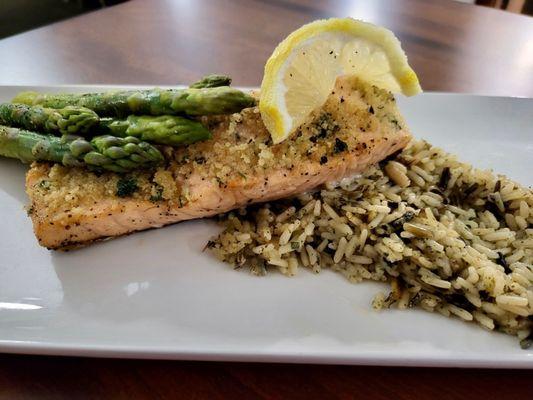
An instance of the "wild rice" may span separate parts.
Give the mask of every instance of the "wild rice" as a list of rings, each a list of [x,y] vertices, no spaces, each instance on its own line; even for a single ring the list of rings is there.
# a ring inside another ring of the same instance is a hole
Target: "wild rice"
[[[415,141],[393,159],[370,168],[361,176],[351,181],[343,181],[338,188],[326,187],[316,192],[247,208],[221,216],[225,230],[208,245],[219,258],[236,266],[249,266],[253,273],[264,275],[268,266],[276,266],[284,275],[294,275],[300,266],[308,267],[317,274],[324,267],[342,273],[351,283],[365,280],[388,281],[391,285],[391,294],[378,294],[371,304],[377,309],[392,307],[407,308],[418,306],[425,310],[476,322],[490,330],[496,330],[519,336],[523,348],[533,344],[533,195],[532,191],[489,171],[478,170],[424,141]]]

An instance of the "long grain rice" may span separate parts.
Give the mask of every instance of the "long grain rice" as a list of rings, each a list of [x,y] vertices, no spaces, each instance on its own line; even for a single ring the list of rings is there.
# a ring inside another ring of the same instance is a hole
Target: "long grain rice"
[[[378,294],[371,304],[376,309],[392,307],[407,308],[418,306],[425,310],[476,322],[487,329],[500,331],[518,336],[524,348],[533,344],[532,327],[533,317],[533,191],[489,171],[477,170],[423,141],[414,141],[394,159],[368,169],[362,176],[341,182],[340,187],[329,185],[316,192],[249,208],[243,212],[231,212],[221,218],[226,229],[208,245],[220,259],[238,266],[248,265],[253,273],[264,275],[267,266],[274,266],[282,273],[292,277],[302,265],[317,273],[324,267],[342,273],[351,283],[366,280],[389,281],[392,287],[390,295]]]

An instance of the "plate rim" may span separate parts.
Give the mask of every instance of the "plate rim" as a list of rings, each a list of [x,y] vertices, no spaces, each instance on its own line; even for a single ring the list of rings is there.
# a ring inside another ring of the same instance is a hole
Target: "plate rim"
[[[533,354],[512,354],[506,355],[498,354],[497,359],[488,357],[471,357],[464,359],[456,356],[450,357],[445,354],[427,354],[407,355],[395,354],[386,356],[374,351],[362,351],[357,354],[343,354],[339,351],[318,352],[284,351],[269,349],[267,353],[244,351],[232,350],[201,351],[195,348],[191,349],[176,347],[99,345],[78,343],[61,344],[45,341],[26,341],[6,340],[0,339],[0,353],[23,354],[115,358],[158,359],[165,360],[223,361],[240,362],[276,362],[306,364],[327,364],[350,365],[441,367],[512,369],[512,368],[533,369]],[[181,88],[185,85],[146,85],[76,84],[38,85],[0,85],[0,90],[14,90],[27,88],[74,89],[108,88],[112,89],[151,88],[155,87],[166,88]],[[479,94],[427,91],[421,95],[444,96],[478,97],[496,99],[517,99],[521,101],[533,101],[533,98],[518,96],[499,96]],[[235,86],[242,90],[257,90],[257,87],[249,87]]]
[[[336,365],[384,366],[395,367],[466,368],[501,369],[533,369],[533,361],[521,356],[504,356],[498,355],[498,360],[487,357],[470,357],[465,359],[458,357],[448,357],[444,355],[424,355],[388,356],[370,351],[364,352],[359,355],[345,354],[338,352],[317,352],[283,351],[269,349],[268,353],[251,352],[230,350],[201,351],[173,348],[139,347],[108,345],[63,345],[47,342],[35,342],[0,340],[0,353],[15,354],[102,358],[113,358],[159,360],[208,361],[217,362],[246,362]]]

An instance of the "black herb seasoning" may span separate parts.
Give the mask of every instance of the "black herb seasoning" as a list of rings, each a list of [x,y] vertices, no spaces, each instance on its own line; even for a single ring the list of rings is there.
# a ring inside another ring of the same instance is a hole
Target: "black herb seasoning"
[[[488,292],[484,290],[480,290],[479,292],[480,298],[482,301],[490,301],[490,297],[491,297]]]
[[[422,297],[420,292],[417,292],[411,299],[408,304],[408,307],[411,308],[416,306],[421,302],[422,298]]]
[[[214,248],[216,247],[216,242],[212,240],[208,240],[208,241],[202,251],[206,251],[204,250]]]
[[[474,183],[468,187],[464,192],[464,196],[465,198],[468,197],[476,191],[479,186],[478,183]]]
[[[328,254],[333,256],[334,255],[336,251],[327,246],[324,248],[324,252]]]
[[[446,189],[450,178],[451,177],[450,168],[446,167],[445,167],[442,172],[440,179],[437,186],[444,190]]]
[[[336,154],[347,150],[348,147],[346,143],[338,138],[336,138],[333,150],[334,154]]]
[[[530,336],[520,341],[520,345],[521,349],[526,350],[530,348],[533,344],[533,339],[531,334]]]
[[[504,256],[501,252],[497,252],[498,256],[497,263],[503,267],[504,267],[505,273],[509,274],[510,273],[513,271],[510,269]]]
[[[320,139],[326,138],[328,133],[327,129],[323,127],[320,127],[320,131],[318,135],[316,136]]]
[[[155,202],[157,202],[163,200],[163,187],[156,183],[154,188],[155,190],[155,194],[151,195],[150,200],[150,201]]]
[[[397,120],[393,118],[389,121],[397,128],[395,129],[402,129],[401,125],[400,124]]]
[[[206,160],[205,157],[201,156],[197,157],[196,157],[194,161],[198,164],[204,164]]]
[[[400,149],[386,157],[378,163],[382,169],[389,161],[394,160],[398,161],[398,162],[402,163],[403,162],[399,159],[397,159],[400,154],[402,153],[403,149]]]
[[[403,223],[408,222],[414,218],[415,214],[411,211],[407,211],[406,213],[397,219],[392,221],[390,224],[394,230],[394,231],[398,231],[402,229],[403,229]]]
[[[135,178],[129,177],[123,177],[125,178],[121,178],[117,181],[116,190],[116,195],[119,197],[128,197],[138,190],[137,180]]]
[[[47,180],[41,180],[38,185],[40,189],[49,190],[50,188],[50,182]]]
[[[447,302],[465,310],[471,312],[475,310],[475,306],[471,303],[465,297],[460,294],[456,293],[451,293],[453,294],[445,295],[444,297]]]
[[[492,213],[496,218],[498,218],[503,221],[505,216],[504,217],[504,213],[502,213],[498,207],[494,202],[489,195],[489,201],[488,199],[485,203],[485,209]]]

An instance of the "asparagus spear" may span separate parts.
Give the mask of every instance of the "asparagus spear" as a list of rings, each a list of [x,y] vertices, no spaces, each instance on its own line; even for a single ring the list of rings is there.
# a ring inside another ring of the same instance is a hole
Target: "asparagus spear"
[[[107,135],[94,137],[90,142],[80,137],[68,142],[56,136],[41,134],[26,130],[0,125],[0,155],[12,158],[16,158],[27,163],[35,161],[49,161],[59,163],[69,167],[82,166],[92,169],[99,169],[122,173],[134,170],[153,167],[163,161],[163,156],[155,147],[134,137],[119,138]]]
[[[184,145],[211,138],[211,132],[200,123],[180,116],[140,116],[130,115],[124,120],[120,120],[109,118],[102,118],[100,121],[101,132],[120,137],[133,136],[145,141],[157,144],[163,144],[173,146],[177,146]]]
[[[233,113],[255,104],[254,98],[236,89],[225,86],[199,89],[193,88],[163,90],[159,89],[110,92],[106,93],[72,94],[41,94],[34,92],[22,92],[14,98],[12,102],[33,105],[39,105],[52,108],[63,108],[67,106],[79,106],[89,108],[101,116],[124,117],[131,114],[144,115],[169,115],[184,114],[192,116]]]
[[[224,86],[230,86],[232,79],[228,76],[215,74],[211,74],[203,77],[198,81],[194,83],[189,86],[191,88],[208,88]]]
[[[22,128],[50,133],[71,134],[81,134],[85,133],[99,121],[97,114],[93,111],[86,108],[70,106],[60,109],[45,108],[38,106],[30,106],[23,104],[4,103],[0,105],[0,124],[8,125]]]

